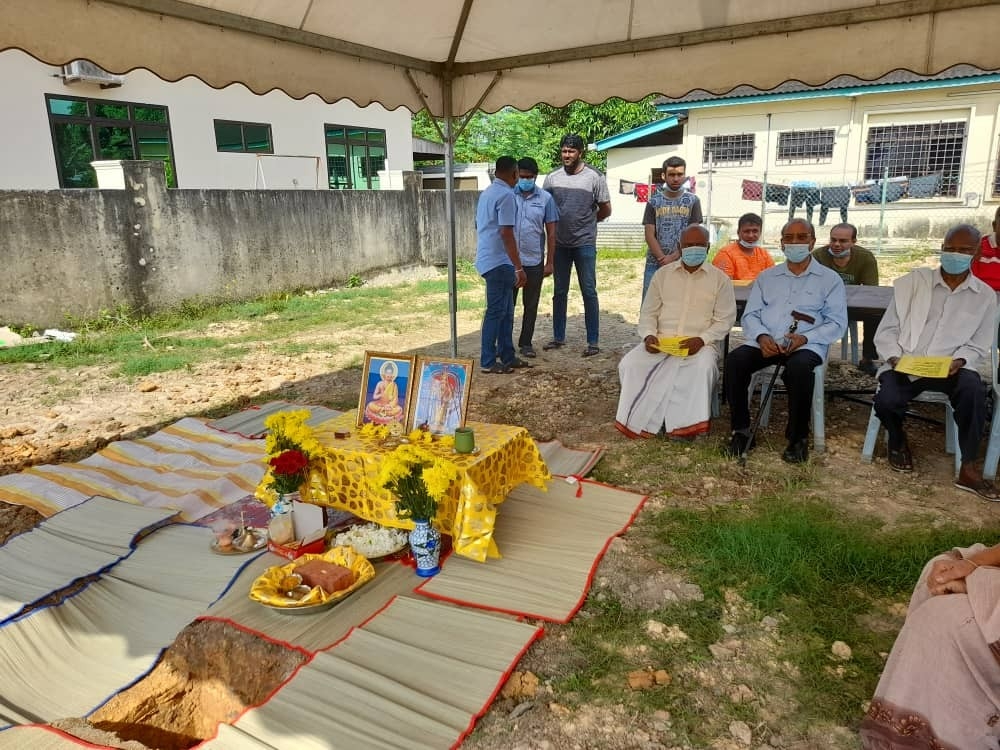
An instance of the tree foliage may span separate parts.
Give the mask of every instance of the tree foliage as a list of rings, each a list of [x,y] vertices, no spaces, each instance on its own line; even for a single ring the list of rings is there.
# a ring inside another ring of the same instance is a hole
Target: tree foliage
[[[517,158],[528,156],[535,158],[543,174],[559,165],[559,141],[566,133],[577,133],[590,143],[653,121],[660,117],[652,103],[654,95],[635,103],[613,98],[597,105],[576,101],[562,108],[539,105],[527,111],[505,108],[493,114],[476,111],[455,142],[455,162],[495,162],[498,157],[508,155]],[[418,137],[439,142],[440,138],[427,111],[421,111],[413,118],[413,134]],[[585,158],[588,163],[603,171],[606,166],[606,153],[589,149]],[[443,132],[443,121],[438,121]]]

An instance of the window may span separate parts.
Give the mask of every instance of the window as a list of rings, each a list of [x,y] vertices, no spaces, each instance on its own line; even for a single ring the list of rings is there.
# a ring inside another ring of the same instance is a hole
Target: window
[[[748,166],[753,164],[755,134],[742,134],[737,135],[711,136],[705,137],[703,143],[703,166],[707,167],[709,163],[709,154],[713,166]]]
[[[379,179],[378,172],[385,169],[386,157],[386,135],[384,130],[338,125],[325,125],[325,135],[327,158],[328,180],[330,189],[379,189]]]
[[[95,160],[138,159],[164,161],[168,187],[177,187],[167,107],[114,101],[47,95],[46,99],[60,188],[92,188],[97,186],[96,175],[89,163]]]
[[[270,124],[250,123],[221,120],[214,120],[215,135],[217,151],[222,152],[245,153],[262,153],[273,154],[273,149]]]
[[[1000,198],[1000,146],[998,149],[997,158],[995,164],[995,171],[993,180],[992,193],[992,198]]]
[[[815,130],[792,131],[784,132],[778,134],[776,162],[788,164],[793,163],[828,163],[832,161],[835,142],[835,129],[819,129]]]
[[[887,168],[889,178],[905,176],[912,178],[937,173],[942,174],[935,196],[958,197],[966,132],[966,122],[939,122],[934,123],[881,126],[871,127],[868,132],[865,167],[865,179],[879,179],[884,177]]]

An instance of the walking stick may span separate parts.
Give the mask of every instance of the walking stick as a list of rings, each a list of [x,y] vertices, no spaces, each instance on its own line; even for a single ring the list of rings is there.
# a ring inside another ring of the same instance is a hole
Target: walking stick
[[[781,370],[782,362],[775,365],[771,378],[766,388],[762,393],[759,410],[751,426],[747,441],[739,458],[740,465],[745,466],[748,453],[759,428],[762,417],[766,410],[771,398],[775,383]],[[800,320],[811,324],[815,323],[815,317],[793,310],[791,314],[793,319],[782,341],[782,348],[787,347],[790,342],[790,336],[796,332]]]

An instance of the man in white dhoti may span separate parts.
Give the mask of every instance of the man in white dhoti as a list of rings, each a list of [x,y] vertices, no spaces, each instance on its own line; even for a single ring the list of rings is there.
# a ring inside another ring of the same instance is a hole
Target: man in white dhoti
[[[617,429],[630,438],[651,437],[664,430],[669,438],[690,439],[709,431],[712,393],[716,387],[719,373],[718,346],[734,324],[737,310],[732,282],[727,275],[706,261],[710,235],[703,225],[690,225],[680,236],[681,259],[656,271],[641,307],[638,329],[643,342],[625,355],[619,364],[621,391],[615,425]],[[668,339],[680,338],[678,348],[687,354],[665,354],[660,348],[670,348]]]

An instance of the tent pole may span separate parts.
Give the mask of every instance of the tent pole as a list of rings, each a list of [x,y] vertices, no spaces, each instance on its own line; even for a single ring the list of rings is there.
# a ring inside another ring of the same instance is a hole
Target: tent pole
[[[447,243],[449,305],[451,356],[458,357],[457,309],[457,283],[456,222],[454,200],[454,143],[455,137],[452,110],[452,79],[446,76],[442,81],[442,99],[444,111],[445,161]]]

